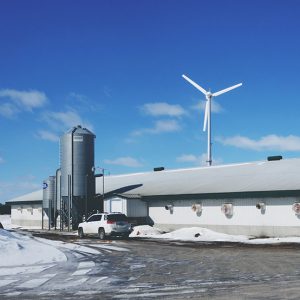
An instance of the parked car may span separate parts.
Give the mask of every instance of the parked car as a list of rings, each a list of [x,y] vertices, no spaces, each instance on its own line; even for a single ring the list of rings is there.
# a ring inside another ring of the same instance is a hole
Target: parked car
[[[94,214],[88,218],[85,222],[80,223],[78,226],[78,235],[81,239],[86,235],[97,235],[102,240],[109,236],[122,236],[127,238],[132,231],[131,226],[126,215],[121,213],[101,213],[97,214]]]

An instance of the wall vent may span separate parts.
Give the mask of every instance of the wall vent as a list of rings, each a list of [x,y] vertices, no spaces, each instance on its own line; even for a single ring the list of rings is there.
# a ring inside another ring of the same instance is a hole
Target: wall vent
[[[284,159],[283,158],[283,157],[279,155],[277,156],[271,156],[267,157],[267,160],[270,161],[276,161]]]

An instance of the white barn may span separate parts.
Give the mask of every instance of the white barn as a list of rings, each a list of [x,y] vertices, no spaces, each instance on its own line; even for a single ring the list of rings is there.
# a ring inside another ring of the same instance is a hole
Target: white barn
[[[119,207],[125,214],[132,204],[139,202],[140,213],[148,215],[153,221],[154,225],[167,230],[181,227],[200,226],[227,233],[236,234],[244,234],[258,236],[300,236],[300,159],[281,160],[217,166],[134,174],[105,177],[105,194],[109,196],[106,201],[115,201],[119,198],[123,205]],[[103,194],[103,177],[96,179],[96,189],[99,194]],[[109,210],[109,204],[104,204],[105,209]]]
[[[149,219],[158,227],[167,230],[183,227],[200,226],[226,233],[259,236],[300,236],[300,159],[285,159],[287,160],[270,161],[184,169],[111,176],[104,176],[104,190],[105,196],[104,211],[119,211],[125,213],[132,218],[143,220]],[[41,190],[7,201],[12,207],[12,223],[24,226],[41,226],[42,218],[42,206],[43,192]],[[96,177],[96,194],[103,195],[103,177]]]

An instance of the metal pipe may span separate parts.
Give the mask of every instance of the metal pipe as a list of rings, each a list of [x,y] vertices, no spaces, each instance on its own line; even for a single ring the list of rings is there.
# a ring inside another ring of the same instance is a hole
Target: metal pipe
[[[57,195],[58,197],[57,193],[58,177],[58,172],[60,169],[60,168],[56,170],[55,185],[55,198],[54,213],[54,218],[55,230],[57,230],[57,212],[56,214],[57,208]]]
[[[104,174],[105,176],[104,172],[104,168],[102,169],[103,175],[103,202],[104,200],[104,194],[105,196],[104,187],[105,187],[104,180]]]
[[[208,106],[208,114],[207,127],[208,133],[207,138],[208,136],[207,147],[207,165],[210,166],[212,165],[211,144],[212,146],[211,141],[211,102],[212,96],[207,96]]]
[[[73,198],[74,178],[74,132],[76,131],[77,127],[74,127],[71,133],[71,171],[70,188],[71,191],[70,196],[69,210],[69,214],[68,219],[69,217],[68,224],[68,231],[70,231],[70,225],[71,211],[73,202]]]
[[[44,197],[43,195],[42,206],[42,231],[44,228],[44,204],[43,206],[44,202]],[[43,187],[44,189],[44,186]]]
[[[71,175],[68,175],[68,213],[67,211],[68,215],[68,231],[70,231],[70,224],[71,212],[70,210],[71,206],[70,208],[71,204]]]
[[[86,174],[85,182],[86,184],[86,189],[85,193],[86,191],[85,200],[85,221],[87,218],[87,204],[88,198],[87,200],[88,196],[88,174]]]

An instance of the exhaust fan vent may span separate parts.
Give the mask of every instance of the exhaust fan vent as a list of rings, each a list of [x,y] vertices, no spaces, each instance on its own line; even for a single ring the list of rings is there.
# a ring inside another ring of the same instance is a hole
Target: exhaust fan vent
[[[284,159],[283,158],[283,157],[279,155],[277,156],[271,156],[267,157],[267,160],[270,161],[276,161]]]

